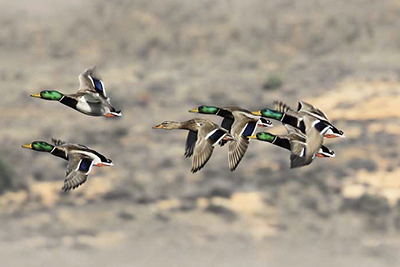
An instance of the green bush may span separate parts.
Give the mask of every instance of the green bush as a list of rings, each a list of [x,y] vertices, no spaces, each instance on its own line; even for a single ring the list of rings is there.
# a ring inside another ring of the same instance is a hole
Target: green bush
[[[263,85],[263,89],[268,90],[272,90],[280,88],[283,84],[283,81],[281,77],[277,75],[270,75],[267,80]]]
[[[1,194],[8,190],[12,187],[12,183],[13,171],[9,165],[7,163],[0,159],[0,194]]]

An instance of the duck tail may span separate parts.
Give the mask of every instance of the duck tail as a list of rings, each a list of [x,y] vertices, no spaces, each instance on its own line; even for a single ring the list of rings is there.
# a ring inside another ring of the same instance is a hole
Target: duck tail
[[[120,111],[112,111],[104,115],[107,117],[121,117],[122,115],[121,109]]]

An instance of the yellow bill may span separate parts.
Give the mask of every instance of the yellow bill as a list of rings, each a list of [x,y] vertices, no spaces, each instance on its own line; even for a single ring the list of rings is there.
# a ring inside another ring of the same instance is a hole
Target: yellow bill
[[[41,97],[40,93],[35,93],[37,94],[32,94],[29,96],[34,97],[41,98]]]
[[[194,113],[198,113],[198,111],[199,113],[198,108],[193,109],[189,110],[189,112]]]

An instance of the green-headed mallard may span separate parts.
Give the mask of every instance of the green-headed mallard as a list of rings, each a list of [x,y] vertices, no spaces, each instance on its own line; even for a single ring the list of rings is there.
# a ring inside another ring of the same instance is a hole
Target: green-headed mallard
[[[230,133],[237,142],[231,142],[229,146],[229,153],[228,157],[230,170],[234,172],[244,155],[249,145],[249,140],[247,137],[254,134],[258,126],[263,127],[267,127],[272,126],[272,122],[258,115],[254,115],[249,111],[245,109],[237,107],[227,107],[221,108],[213,106],[206,106],[203,105],[188,111],[190,112],[197,113],[218,115],[224,118],[220,126],[230,132]]]
[[[191,172],[194,173],[202,169],[211,157],[215,144],[216,144],[223,140],[228,141],[233,140],[232,136],[225,130],[221,128],[216,124],[206,119],[200,118],[195,118],[190,120],[182,122],[169,121],[165,121],[158,125],[153,127],[153,129],[163,129],[167,130],[178,129],[182,129],[189,130],[186,142],[185,157],[191,157],[193,154]]]
[[[334,157],[335,153],[325,146],[321,145],[322,146],[316,149],[312,147],[310,148],[307,141],[306,136],[298,129],[288,125],[285,125],[288,131],[288,135],[276,135],[266,132],[260,132],[255,135],[248,137],[251,139],[256,139],[261,141],[265,141],[288,150],[291,151],[290,162],[291,160],[291,168],[301,167],[310,164],[316,156],[321,157]]]
[[[58,140],[52,138],[53,145],[43,141],[35,141],[30,144],[21,147],[43,152],[47,152],[55,156],[60,157],[68,161],[68,165],[64,182],[63,191],[68,191],[77,187],[86,182],[88,176],[93,166],[111,166],[113,165],[112,161],[99,153],[83,145],[68,143]]]
[[[122,116],[121,111],[118,111],[111,105],[110,100],[107,96],[104,84],[100,78],[94,74],[96,68],[94,67],[88,69],[83,73],[79,75],[80,88],[75,94],[64,94],[54,90],[44,90],[36,94],[31,94],[31,97],[41,98],[46,100],[57,101],[87,115],[95,116],[118,117]]]
[[[290,125],[299,129],[308,136],[315,133],[316,130],[319,134],[328,138],[345,137],[344,132],[338,129],[330,123],[326,115],[322,111],[307,103],[302,101],[299,102],[298,109],[297,111],[292,110],[289,106],[284,103],[279,101],[274,101],[275,110],[267,108],[252,112],[255,115],[259,115],[264,117],[273,119],[281,121],[284,124]]]

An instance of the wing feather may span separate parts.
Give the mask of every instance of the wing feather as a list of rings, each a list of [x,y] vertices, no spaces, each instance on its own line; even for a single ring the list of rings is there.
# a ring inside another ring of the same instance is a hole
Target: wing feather
[[[79,153],[70,153],[69,161],[66,173],[66,177],[64,181],[64,185],[62,188],[63,191],[68,191],[76,188],[80,186],[81,184],[85,183],[93,165],[93,159]]]
[[[195,148],[198,137],[197,139],[197,132],[190,130],[189,131],[186,141],[185,154],[183,155],[187,158],[192,156]]]
[[[249,141],[247,137],[241,135],[244,128],[250,122],[254,120],[254,119],[249,118],[245,117],[235,117],[235,121],[234,122],[232,126],[231,133],[231,135],[238,141],[229,143],[229,150],[228,157],[229,167],[231,171],[235,170],[245,154],[249,144]],[[234,115],[235,116],[235,112]]]
[[[193,154],[192,163],[192,167],[191,171],[194,173],[202,169],[209,160],[211,156],[214,149],[213,145],[212,140],[206,138],[209,133],[219,127],[217,125],[209,121],[210,122],[204,122],[199,128],[197,136],[197,140],[195,146]]]
[[[93,93],[96,93],[100,95],[105,99],[108,99],[103,81],[96,75],[96,68],[94,65],[94,67],[86,69],[83,73],[79,75],[79,79],[80,85],[78,92],[83,92],[87,93],[89,91]]]

